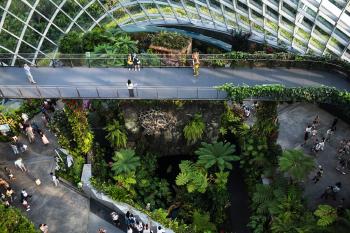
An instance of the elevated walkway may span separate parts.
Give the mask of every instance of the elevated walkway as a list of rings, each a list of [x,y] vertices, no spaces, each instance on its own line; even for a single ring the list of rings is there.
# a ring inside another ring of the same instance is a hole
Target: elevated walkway
[[[130,99],[126,84],[129,78],[136,86],[134,90],[135,95],[134,99],[181,99],[204,100],[218,100],[226,98],[226,93],[215,89],[216,86],[228,83],[240,85],[282,84],[288,87],[313,86],[321,86],[321,85],[333,87],[343,90],[350,91],[350,83],[345,76],[335,72],[330,73],[328,72],[311,70],[279,68],[239,68],[235,69],[229,68],[201,68],[199,77],[193,77],[191,68],[145,68],[140,71],[130,71],[125,68],[96,68],[78,67],[70,68],[66,67],[56,68],[43,67],[31,69],[33,77],[37,81],[37,85],[31,85],[28,81],[24,72],[23,68],[9,67],[2,67],[0,70],[0,97],[5,98],[66,98],[89,99]]]

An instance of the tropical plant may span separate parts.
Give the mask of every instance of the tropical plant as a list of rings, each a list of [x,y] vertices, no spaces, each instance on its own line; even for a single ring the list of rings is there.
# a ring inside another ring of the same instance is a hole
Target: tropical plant
[[[152,45],[165,47],[171,49],[182,49],[188,46],[190,42],[190,40],[188,37],[184,36],[181,35],[177,33],[169,32],[162,31],[154,36],[153,37],[151,41]]]
[[[230,164],[234,161],[238,161],[240,158],[232,153],[236,152],[235,151],[235,146],[229,143],[217,142],[216,142],[211,144],[206,143],[202,143],[202,145],[194,154],[198,155],[198,159],[197,164],[202,166],[206,169],[208,169],[214,166],[215,168],[222,172],[226,169],[232,170],[232,164]]]
[[[304,155],[304,153],[300,150],[285,150],[282,154],[282,155],[279,159],[279,167],[282,172],[286,172],[290,175],[293,180],[297,181],[301,181],[312,171],[315,166],[315,164],[314,159],[313,159],[309,156]]]
[[[228,180],[229,172],[225,172],[221,171],[220,172],[216,172],[215,175],[215,183],[219,189],[225,189],[226,187],[227,182]]]
[[[131,187],[137,183],[136,180],[135,172],[127,172],[129,173],[121,174],[117,175],[113,177],[117,182],[118,185],[122,187],[123,187],[130,192],[131,190],[132,192]]]
[[[188,144],[192,144],[196,142],[200,139],[202,138],[205,128],[205,123],[203,122],[202,115],[200,114],[195,114],[193,119],[185,126],[183,132],[184,132],[184,136]]]
[[[115,53],[120,54],[124,54],[135,53],[138,51],[137,46],[138,41],[134,41],[127,35],[122,35],[124,36],[117,37],[114,41],[114,45],[113,45]]]
[[[197,191],[201,193],[205,192],[208,186],[208,180],[206,170],[201,167],[188,160],[183,160],[179,165],[180,169],[180,173],[177,175],[176,179],[176,183],[179,187],[180,186],[186,185],[187,189],[188,192],[191,193]]]
[[[112,158],[115,162],[112,165],[112,172],[113,170],[115,175],[122,175],[127,174],[136,170],[139,165],[140,167],[140,157],[139,157],[135,155],[135,151],[131,149],[124,149],[117,151]]]
[[[317,221],[317,225],[323,227],[329,226],[330,225],[334,223],[337,219],[337,211],[334,207],[327,205],[319,205],[317,209],[314,213],[319,219]]]
[[[125,148],[127,144],[127,136],[125,132],[120,124],[118,120],[113,119],[113,122],[109,124],[103,129],[109,133],[106,135],[106,139],[108,139],[111,143],[113,147],[117,149],[120,148]]]
[[[195,210],[193,214],[193,224],[192,222],[193,229],[195,233],[204,233],[209,231],[212,232],[217,232],[215,224],[213,224],[210,220],[210,216],[208,212],[203,212],[196,210]]]

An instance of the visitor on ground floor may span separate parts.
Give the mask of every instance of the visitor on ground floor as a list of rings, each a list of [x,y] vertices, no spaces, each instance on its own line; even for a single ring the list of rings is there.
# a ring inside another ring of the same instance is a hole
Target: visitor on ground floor
[[[113,222],[117,227],[120,227],[120,224],[119,215],[115,212],[114,211],[110,214]]]
[[[312,180],[313,180],[313,181],[315,185],[318,181],[319,183],[319,181],[323,174],[323,169],[321,165],[319,165],[318,170],[315,176],[314,176]]]
[[[17,168],[21,169],[22,172],[27,172],[27,169],[24,164],[22,158],[18,158],[14,163],[16,167],[19,167]]]
[[[35,141],[35,136],[33,131],[33,127],[32,129],[31,125],[28,125],[28,127],[26,127],[26,132],[29,142],[32,143]]]
[[[48,228],[47,224],[41,224],[40,223],[39,228],[41,231],[41,232],[46,233],[48,233]]]
[[[52,180],[53,184],[57,187],[59,183],[59,180],[56,175],[52,172],[50,173]]]
[[[46,136],[42,131],[40,134],[40,135],[42,142],[44,145],[48,145],[49,143],[49,141]]]

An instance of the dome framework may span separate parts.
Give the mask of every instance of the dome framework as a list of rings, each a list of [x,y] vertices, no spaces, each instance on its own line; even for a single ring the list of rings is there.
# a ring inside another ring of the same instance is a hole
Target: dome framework
[[[85,32],[106,24],[123,26],[128,25],[146,26],[151,25],[182,25],[203,28],[230,34],[234,31],[240,30],[251,33],[250,39],[254,41],[288,49],[302,54],[309,53],[320,55],[331,55],[350,61],[350,1],[340,0],[0,0],[0,53],[12,53],[11,65],[15,64],[17,57],[33,64],[38,57],[47,56],[56,49],[60,36],[72,30]]]

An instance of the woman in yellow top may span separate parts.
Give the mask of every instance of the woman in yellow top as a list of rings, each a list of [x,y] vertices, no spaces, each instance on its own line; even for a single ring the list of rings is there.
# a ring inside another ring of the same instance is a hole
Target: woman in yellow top
[[[129,54],[127,60],[127,64],[129,71],[133,68],[133,62],[131,54]]]
[[[200,63],[199,58],[199,54],[198,52],[194,52],[192,55],[193,63],[194,76],[198,76],[199,74],[199,69]]]

